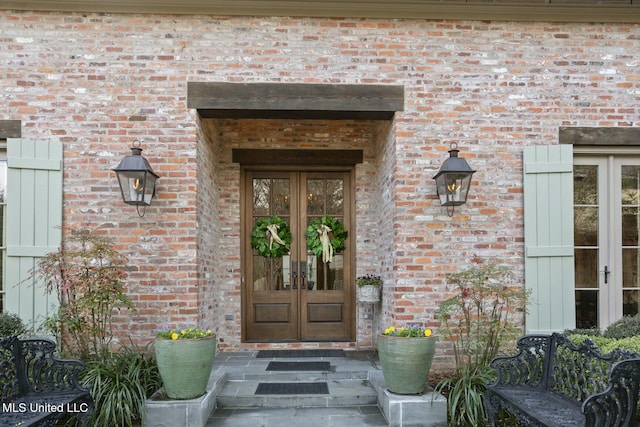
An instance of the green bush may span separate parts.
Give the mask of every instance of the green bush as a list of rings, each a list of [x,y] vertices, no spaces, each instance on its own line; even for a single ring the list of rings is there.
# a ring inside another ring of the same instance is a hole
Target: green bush
[[[90,387],[95,404],[95,412],[89,425],[96,427],[125,426],[129,427],[141,421],[144,410],[145,399],[161,387],[161,382],[156,363],[155,357],[146,349],[142,351],[126,348],[119,352],[113,352],[86,362],[86,368],[82,376],[82,382],[86,387]]]
[[[612,324],[603,332],[603,336],[610,338],[616,338],[616,339],[632,337],[635,336],[640,335],[640,315],[636,315],[634,316],[626,316],[617,321]]]
[[[576,335],[597,336],[602,336],[601,332],[599,328],[590,328],[588,329],[568,329],[564,331],[565,336],[566,335]]]
[[[575,344],[579,344],[587,339],[591,339],[598,347],[602,353],[607,354],[617,348],[628,350],[640,353],[640,336],[629,337],[617,339],[615,338],[609,338],[602,336],[590,336],[582,334],[569,335],[570,340]]]
[[[26,332],[26,328],[21,318],[17,314],[7,313],[0,313],[0,337],[13,336],[20,336]]]

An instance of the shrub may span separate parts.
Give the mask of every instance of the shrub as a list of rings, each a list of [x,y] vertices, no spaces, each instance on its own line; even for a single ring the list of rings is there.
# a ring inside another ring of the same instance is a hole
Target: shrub
[[[618,348],[640,353],[640,336],[629,337],[617,339],[615,338],[609,338],[601,336],[590,336],[582,334],[572,334],[568,336],[574,344],[579,344],[587,339],[591,339],[598,347],[603,354],[607,354]]]
[[[485,264],[478,258],[474,258],[475,267],[446,276],[456,287],[456,294],[439,305],[437,316],[441,323],[439,330],[444,337],[452,340],[456,368],[453,376],[438,383],[436,390],[449,391],[448,406],[451,426],[466,425],[480,426],[486,423],[482,399],[487,384],[492,378],[495,372],[488,364],[507,344],[511,345],[522,330],[514,323],[525,312],[529,294],[522,286],[513,286],[513,275],[509,269],[494,263]]]
[[[11,336],[20,336],[26,332],[26,328],[21,318],[17,314],[7,313],[0,313],[0,337]]]
[[[111,241],[106,237],[94,234],[86,230],[78,230],[65,238],[59,251],[48,254],[42,258],[32,273],[46,284],[47,292],[57,295],[59,306],[57,314],[46,320],[46,325],[57,338],[61,351],[65,352],[78,353],[83,360],[90,356],[108,352],[113,335],[111,321],[114,310],[118,308],[134,308],[124,292],[124,282],[126,277],[125,264],[126,260],[114,248]]]
[[[636,315],[634,316],[626,316],[617,321],[612,324],[603,332],[603,336],[610,338],[626,338],[635,336],[640,335],[640,315]]]
[[[494,263],[483,264],[482,260],[474,258],[476,265],[464,271],[448,275],[448,280],[456,286],[456,294],[440,304],[436,314],[441,323],[440,331],[445,338],[452,339],[456,367],[457,371],[467,364],[474,366],[485,367],[503,349],[504,344],[512,344],[522,331],[514,322],[525,312],[529,295],[523,286],[513,286],[514,276],[508,268]]]
[[[136,349],[125,348],[120,352],[114,352],[101,355],[88,362],[82,376],[82,383],[91,389],[91,394],[95,403],[95,412],[89,425],[96,427],[131,426],[141,421],[144,411],[145,399],[149,397],[162,386],[156,363],[155,357],[147,349],[140,351]]]
[[[563,332],[566,335],[584,335],[593,337],[594,336],[602,336],[601,332],[599,328],[590,328],[586,329],[568,329]]]

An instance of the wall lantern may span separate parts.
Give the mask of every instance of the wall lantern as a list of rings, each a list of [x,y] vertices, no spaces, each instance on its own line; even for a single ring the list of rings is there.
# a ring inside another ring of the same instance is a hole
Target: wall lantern
[[[124,157],[118,166],[112,170],[116,172],[124,203],[131,205],[135,205],[137,212],[140,217],[144,216],[147,206],[151,205],[151,200],[155,193],[156,180],[160,177],[154,173],[148,161],[141,154],[143,150],[140,147],[140,143],[136,141],[131,149],[132,154]],[[140,210],[140,206],[144,207],[141,214]]]
[[[455,206],[465,204],[470,186],[473,173],[475,173],[468,164],[464,158],[458,156],[457,144],[452,144],[449,153],[450,157],[444,161],[439,171],[433,178],[436,182],[437,194],[439,198],[441,205],[447,207],[447,214],[452,217]]]

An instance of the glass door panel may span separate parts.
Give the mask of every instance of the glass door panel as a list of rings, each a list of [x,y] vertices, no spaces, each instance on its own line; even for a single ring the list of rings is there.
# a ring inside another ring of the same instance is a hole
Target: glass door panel
[[[633,316],[639,313],[639,304],[640,282],[639,273],[640,247],[638,237],[640,229],[640,166],[622,164],[620,168],[621,178],[620,182],[621,200],[621,240],[622,262],[623,308],[623,315]]]
[[[600,207],[599,188],[599,165],[574,165],[574,239],[575,273],[576,323],[576,328],[593,328],[598,326],[599,296],[599,275],[598,271],[600,252],[598,235],[599,229],[599,211]]]
[[[623,317],[640,313],[640,280],[639,276],[640,256],[640,157],[607,155],[599,157],[575,157],[574,162],[574,225],[576,324],[578,328],[604,328]]]

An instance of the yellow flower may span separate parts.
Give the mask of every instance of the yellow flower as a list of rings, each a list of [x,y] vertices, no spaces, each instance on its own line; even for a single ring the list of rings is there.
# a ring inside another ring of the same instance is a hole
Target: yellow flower
[[[181,334],[184,335],[185,335],[186,331],[185,330],[181,330]]]
[[[171,335],[171,339],[173,340],[177,340],[179,337],[180,336],[176,333],[174,331]]]
[[[425,329],[424,334],[425,337],[429,337],[433,334],[432,333],[431,329]]]
[[[391,326],[386,329],[385,330],[385,335],[388,335],[394,332],[395,331],[395,327]]]
[[[397,332],[399,333],[403,333],[401,332],[405,331],[406,328],[405,327],[401,327],[399,328],[398,328]]]

